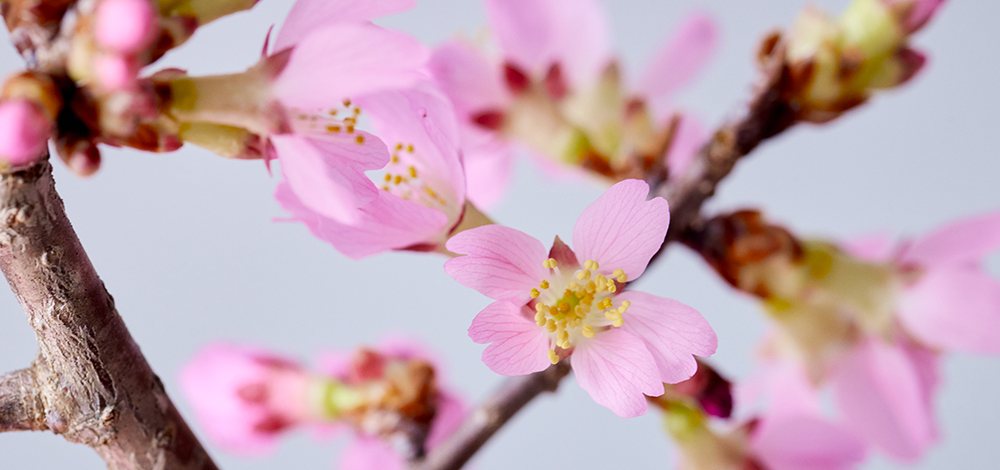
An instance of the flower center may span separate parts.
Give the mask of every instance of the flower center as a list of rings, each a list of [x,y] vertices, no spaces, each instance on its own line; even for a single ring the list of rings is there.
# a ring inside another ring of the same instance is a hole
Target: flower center
[[[598,333],[614,327],[620,327],[624,322],[623,315],[630,306],[630,301],[622,301],[615,307],[613,298],[618,291],[618,283],[627,282],[627,277],[622,269],[613,270],[611,278],[596,272],[601,268],[596,261],[588,260],[582,268],[571,273],[563,273],[559,268],[555,259],[549,258],[542,263],[544,267],[550,269],[550,275],[530,292],[536,312],[535,319],[537,326],[547,329],[552,347],[549,351],[549,359],[554,364],[560,360],[560,356],[556,353],[555,347],[567,350],[582,338],[592,338]]]
[[[420,156],[413,144],[397,143],[392,152],[389,165],[385,166],[381,189],[407,200],[411,200],[431,208],[447,213],[446,209],[449,205],[446,199],[431,187],[431,182],[421,178],[423,172],[418,169],[423,166]]]
[[[352,140],[359,145],[365,145],[365,135],[355,133],[358,119],[362,112],[361,108],[353,104],[350,99],[345,99],[340,107],[328,109],[320,113],[293,112],[292,127],[296,132],[314,137],[340,141],[345,140]]]

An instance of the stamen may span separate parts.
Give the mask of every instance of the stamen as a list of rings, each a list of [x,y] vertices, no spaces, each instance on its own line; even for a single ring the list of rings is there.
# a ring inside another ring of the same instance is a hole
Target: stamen
[[[550,361],[553,365],[558,363],[559,361],[559,356],[555,352],[553,349],[549,349],[548,352],[548,357]]]
[[[590,325],[584,325],[582,329],[582,335],[587,338],[592,338],[596,335],[593,329]]]
[[[581,280],[585,280],[590,279],[591,275],[591,271],[589,269],[585,269],[581,271],[579,271],[576,275],[576,279]]]
[[[627,281],[627,277],[623,270],[621,269],[616,269],[612,274],[617,280],[619,282],[623,283]]]
[[[356,136],[355,140],[357,144],[362,145],[364,144],[365,140],[365,139],[364,135],[360,135],[360,134]]]
[[[552,269],[556,267],[557,267],[557,263],[555,259],[554,258],[550,258],[544,261],[543,262],[543,267],[545,268]]]
[[[326,128],[327,132],[332,133],[339,133],[341,129],[342,128],[338,125],[327,125]]]
[[[412,178],[416,178],[417,176],[417,172],[415,167],[414,166],[410,166],[408,170],[411,177]]]
[[[530,296],[533,298],[535,298],[539,297],[540,293],[538,289],[534,288],[532,288],[530,292]]]

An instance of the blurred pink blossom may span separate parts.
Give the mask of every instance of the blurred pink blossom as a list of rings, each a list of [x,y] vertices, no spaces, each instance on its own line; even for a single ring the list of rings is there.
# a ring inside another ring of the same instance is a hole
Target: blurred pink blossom
[[[26,99],[12,99],[0,102],[0,159],[12,166],[18,166],[25,165],[43,156],[51,128],[50,124],[43,113],[35,103]]]

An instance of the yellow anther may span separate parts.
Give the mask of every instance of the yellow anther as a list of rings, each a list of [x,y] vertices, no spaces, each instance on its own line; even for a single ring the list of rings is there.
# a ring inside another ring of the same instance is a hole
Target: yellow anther
[[[383,186],[381,189],[385,191],[388,191],[389,190],[388,186]]]
[[[412,178],[416,178],[417,174],[417,171],[415,167],[414,166],[410,166],[408,170],[411,177]]]
[[[326,128],[327,132],[332,133],[339,133],[341,129],[342,128],[338,125],[327,125]]]
[[[543,311],[545,304],[543,304],[539,302],[535,304],[535,308],[536,312],[543,312]]]
[[[582,315],[583,313],[583,306],[581,305],[576,305],[578,306],[574,307],[574,313],[576,313],[578,315]]]
[[[356,143],[360,145],[360,144],[364,144],[365,140],[365,139],[364,135],[357,135],[355,139]]]
[[[334,109],[335,110],[331,110],[327,113],[331,116],[336,116],[338,112],[338,111]]]
[[[585,289],[588,293],[592,293],[596,292],[597,286],[597,284],[593,281],[588,281]]]
[[[533,298],[535,298],[539,297],[540,293],[538,289],[534,288],[532,288],[530,292],[530,296]]]
[[[554,258],[550,258],[544,261],[543,262],[543,267],[545,268],[552,269],[556,267],[557,267],[557,263],[555,259]]]
[[[613,281],[609,281],[606,286],[607,290],[612,293],[616,292],[617,288],[614,282]]]
[[[627,300],[624,301],[623,300],[619,308],[619,312],[624,313],[631,306],[631,302]]]
[[[391,158],[391,163],[393,163],[394,164],[399,163],[399,159],[397,155],[392,155]]]
[[[435,191],[431,188],[427,186],[425,186],[424,189],[427,194],[432,198],[437,198],[437,195]]]
[[[618,282],[619,282],[623,283],[627,281],[627,277],[625,273],[622,269],[616,269],[612,274]]]
[[[593,329],[590,325],[584,325],[582,329],[582,335],[587,338],[592,338],[596,335]]]
[[[599,263],[593,260],[588,260],[586,267],[591,270],[595,271],[598,270],[600,266]]]
[[[412,153],[414,152],[414,148],[413,144],[408,144],[406,148],[408,153]]]
[[[565,313],[569,311],[570,309],[570,305],[566,302],[560,302],[558,305],[560,312]]]
[[[569,290],[573,290],[575,291],[578,287],[579,289],[579,285],[577,282],[573,281],[572,281],[568,283],[567,286]]]
[[[395,185],[399,185],[403,180],[402,176],[398,175],[396,175],[393,181],[393,182]]]
[[[354,126],[349,124],[346,126],[346,130],[348,134],[354,133]]]
[[[559,361],[559,356],[555,352],[553,349],[549,349],[548,352],[548,357],[551,363],[556,365]]]
[[[548,289],[550,286],[549,282],[546,280],[542,280],[539,286],[542,289]]]
[[[389,182],[392,180],[392,175],[391,175],[387,173],[384,176],[384,181],[388,183]]]
[[[356,116],[357,115],[361,114],[362,111],[361,108],[354,108],[353,112]]]
[[[614,319],[612,321],[613,326],[616,327],[620,327],[622,326],[624,322],[623,318],[619,315]]]
[[[395,150],[398,151],[403,149],[403,144],[401,143],[397,143],[395,147]]]
[[[581,271],[579,271],[576,275],[576,279],[581,280],[585,280],[590,279],[591,275],[591,271],[589,269],[585,269]]]
[[[562,330],[558,332],[557,338],[561,341],[567,341],[569,337],[569,332],[565,330]]]
[[[548,319],[545,326],[548,332],[551,333],[556,331],[557,330],[557,326],[554,319]]]
[[[535,316],[536,324],[537,326],[542,327],[546,325],[547,321],[544,314],[540,312]]]
[[[350,99],[344,99],[343,104],[344,107],[350,107],[352,102],[351,101]]]

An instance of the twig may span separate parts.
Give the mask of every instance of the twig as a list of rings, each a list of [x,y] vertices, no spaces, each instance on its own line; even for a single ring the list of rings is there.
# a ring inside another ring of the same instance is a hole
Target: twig
[[[44,417],[44,409],[36,380],[34,366],[0,376],[0,432],[13,431],[37,431],[47,429]]]
[[[463,422],[460,428],[422,460],[410,467],[415,470],[458,470],[515,414],[537,396],[544,392],[555,392],[559,383],[570,371],[568,361],[562,361],[543,371],[528,375],[509,378]]]
[[[38,358],[29,370],[12,373],[23,384],[35,383],[42,408],[29,400],[27,406],[0,409],[6,417],[0,418],[0,422],[23,419],[25,413],[31,413],[27,429],[49,429],[70,441],[93,447],[112,470],[212,470],[216,467],[177,411],[131,336],[88,258],[67,217],[61,200],[55,190],[50,164],[44,160],[24,170],[0,176],[0,266],[36,334],[40,350]]]

